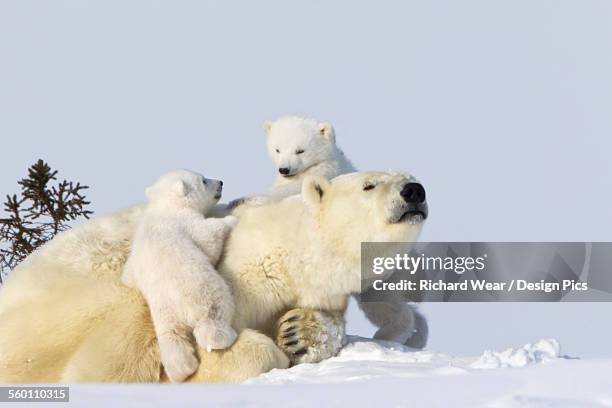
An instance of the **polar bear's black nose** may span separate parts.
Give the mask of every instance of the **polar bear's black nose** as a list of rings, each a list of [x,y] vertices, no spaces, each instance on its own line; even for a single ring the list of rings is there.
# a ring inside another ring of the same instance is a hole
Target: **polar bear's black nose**
[[[288,175],[290,172],[290,168],[282,167],[284,168],[279,168],[279,173],[283,175]]]
[[[424,187],[419,183],[412,182],[405,185],[403,189],[401,190],[400,194],[404,199],[408,203],[415,204],[419,204],[424,202],[426,198],[426,193]]]

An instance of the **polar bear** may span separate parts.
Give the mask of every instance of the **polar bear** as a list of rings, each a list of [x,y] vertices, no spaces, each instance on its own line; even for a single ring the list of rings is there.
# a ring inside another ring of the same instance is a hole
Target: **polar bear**
[[[356,171],[353,165],[346,157],[343,151],[337,146],[334,128],[329,122],[321,122],[314,119],[295,116],[286,116],[273,121],[265,121],[263,127],[267,137],[267,152],[278,170],[278,174],[271,191],[273,197],[285,197],[298,193],[304,178],[311,175],[321,176],[329,180],[340,175]]]
[[[230,208],[244,202],[248,205],[260,205],[271,200],[278,200],[299,192],[302,180],[307,176],[315,175],[330,179],[345,174],[356,171],[354,166],[337,144],[335,130],[331,123],[309,118],[294,116],[285,116],[273,121],[265,121],[263,127],[267,138],[266,142],[268,153],[278,171],[274,184],[268,194],[258,195],[230,203]],[[357,303],[370,322],[378,328],[374,338],[404,343],[415,348],[422,348],[426,345],[428,334],[428,326],[426,320],[413,303],[407,303],[406,299],[400,298],[382,302],[361,302],[361,295],[355,295]]]
[[[282,199],[300,192],[303,179],[308,176],[320,176],[329,180],[337,176],[357,171],[336,143],[334,127],[329,122],[321,122],[311,118],[292,116],[285,116],[273,121],[264,121],[263,128],[267,137],[266,142],[268,153],[278,172],[277,176],[270,191],[266,193],[231,201],[228,208],[233,208],[240,204],[259,205]]]
[[[225,240],[238,220],[231,215],[222,219],[204,217],[221,197],[223,183],[219,180],[208,179],[199,174],[184,170],[175,170],[162,175],[154,184],[146,189],[148,202],[138,223],[132,242],[131,251],[126,263],[121,279],[124,284],[140,291],[148,304],[160,348],[161,360],[167,375],[172,382],[181,382],[195,371],[199,364],[190,338],[192,334],[199,346],[207,350],[228,348],[238,336],[231,326],[234,309],[234,301],[228,285],[214,268],[220,258]]]
[[[337,353],[344,340],[344,314],[349,294],[360,292],[360,242],[393,241],[413,242],[417,239],[427,214],[425,198],[413,193],[420,185],[412,176],[388,172],[348,173],[329,181],[317,176],[304,179],[302,194],[261,206],[241,206],[233,212],[240,219],[227,240],[218,270],[231,287],[236,307],[232,326],[240,335],[230,348],[209,353],[198,347],[200,366],[188,382],[239,382],[275,368],[286,368],[292,363],[320,361]],[[128,254],[134,226],[142,215],[142,207],[135,207],[88,223],[59,235],[33,254],[12,272],[0,294],[0,383],[101,382],[158,382],[168,380],[162,369],[158,344],[145,302],[138,292],[119,283],[121,270]]]

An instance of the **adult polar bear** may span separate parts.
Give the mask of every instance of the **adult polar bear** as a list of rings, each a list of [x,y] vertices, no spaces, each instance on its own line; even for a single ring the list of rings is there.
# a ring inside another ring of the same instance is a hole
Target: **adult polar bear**
[[[246,207],[235,211],[239,221],[226,244],[225,255],[218,268],[232,288],[237,303],[233,327],[241,334],[230,349],[208,353],[199,349],[200,368],[189,380],[196,382],[237,382],[275,368],[286,368],[291,362],[319,361],[336,353],[341,346],[344,333],[343,316],[349,294],[360,291],[360,243],[364,241],[415,241],[427,212],[426,204],[414,190],[423,188],[411,177],[395,173],[369,172],[341,176],[330,182],[316,176],[305,180],[301,195],[259,207]],[[57,382],[164,382],[157,343],[146,305],[139,293],[120,284],[121,269],[129,252],[130,235],[142,209],[134,208],[89,223],[62,234],[33,254],[14,271],[0,294],[0,383]]]

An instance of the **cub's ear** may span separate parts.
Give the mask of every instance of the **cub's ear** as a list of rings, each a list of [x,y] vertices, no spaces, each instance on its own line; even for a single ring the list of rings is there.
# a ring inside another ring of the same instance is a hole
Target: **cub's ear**
[[[312,208],[318,207],[323,201],[328,193],[331,186],[331,183],[323,177],[315,176],[309,176],[304,179],[302,186],[302,198],[307,205]]]
[[[268,135],[269,135],[271,128],[273,124],[273,122],[268,120],[263,123],[263,128],[267,136]]]
[[[332,142],[335,142],[335,132],[333,126],[328,122],[320,122],[318,126],[319,126],[319,131],[321,135],[322,136],[326,138]]]
[[[177,180],[173,182],[172,187],[172,191],[181,197],[182,197],[186,196],[189,191],[189,187],[187,183],[185,181],[181,180]]]

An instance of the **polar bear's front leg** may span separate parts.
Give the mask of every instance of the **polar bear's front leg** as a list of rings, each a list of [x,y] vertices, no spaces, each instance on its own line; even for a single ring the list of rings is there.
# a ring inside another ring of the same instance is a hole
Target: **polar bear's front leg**
[[[421,349],[426,346],[428,337],[428,326],[426,318],[420,313],[415,304],[409,303],[402,299],[393,299],[383,302],[362,302],[361,297],[357,295],[355,297],[361,310],[364,312],[369,321],[379,328],[373,337],[376,339],[398,342],[414,348]]]
[[[345,343],[345,324],[343,312],[325,312],[309,309],[299,308],[290,310],[279,319],[276,325],[275,341],[279,348],[284,351],[293,365],[304,363],[316,363],[336,355]]]
[[[205,218],[199,219],[191,223],[192,233],[192,237],[208,257],[210,261],[213,265],[217,265],[224,247],[224,242],[237,222],[239,218],[229,215],[222,218]]]
[[[164,302],[151,301],[150,306],[151,316],[154,323],[154,328],[159,346],[162,364],[166,373],[172,382],[179,383],[183,381],[197,370],[199,362],[195,354],[195,349],[191,342],[189,330],[177,317],[174,310]]]

